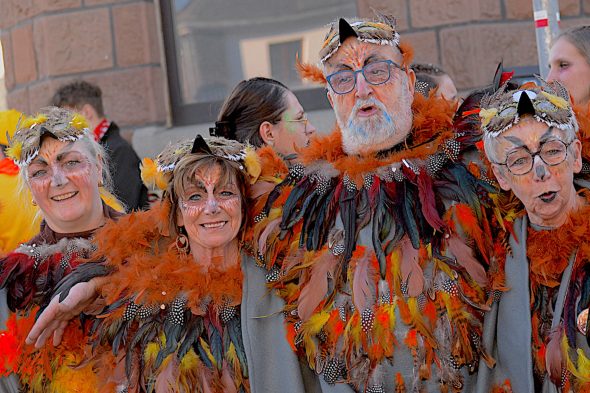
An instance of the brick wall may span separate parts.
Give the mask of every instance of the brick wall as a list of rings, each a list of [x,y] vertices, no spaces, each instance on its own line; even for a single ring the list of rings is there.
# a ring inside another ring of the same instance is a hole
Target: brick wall
[[[133,128],[164,122],[166,117],[165,108],[164,73],[160,63],[159,35],[156,20],[156,9],[153,1],[129,0],[0,0],[0,37],[4,51],[5,79],[8,106],[29,113],[47,105],[55,89],[64,83],[76,78],[83,78],[102,87],[106,114],[124,127]]]
[[[410,42],[415,50],[415,62],[428,62],[442,65],[454,80],[459,90],[466,90],[482,86],[490,83],[498,62],[503,59],[505,67],[524,66],[533,66],[537,64],[537,53],[535,32],[532,16],[532,0],[358,0],[359,12],[363,17],[372,15],[371,9],[390,12],[396,16],[402,39]],[[561,29],[581,24],[590,24],[590,0],[560,0]]]

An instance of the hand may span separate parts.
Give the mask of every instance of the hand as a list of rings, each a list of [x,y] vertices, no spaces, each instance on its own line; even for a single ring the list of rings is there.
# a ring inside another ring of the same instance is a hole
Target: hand
[[[64,332],[70,320],[76,318],[80,313],[85,312],[89,314],[97,312],[97,308],[95,303],[98,297],[98,289],[104,281],[106,277],[96,277],[87,282],[82,282],[77,284],[72,287],[67,297],[61,302],[59,302],[60,293],[54,296],[47,308],[42,312],[29,333],[26,339],[26,343],[30,345],[34,343],[36,348],[41,348],[46,342],[51,335],[53,335],[53,345],[56,346],[61,342]]]

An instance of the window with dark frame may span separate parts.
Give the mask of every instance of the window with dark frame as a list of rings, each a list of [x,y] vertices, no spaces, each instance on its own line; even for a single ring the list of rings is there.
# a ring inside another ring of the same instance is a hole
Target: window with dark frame
[[[329,108],[324,88],[302,82],[295,69],[296,54],[305,62],[317,62],[317,54],[322,44],[327,24],[338,16],[351,17],[357,14],[356,0],[249,0],[172,0],[160,2],[173,124],[177,126],[200,123],[213,122],[217,116],[223,101],[239,81],[256,76],[270,77],[281,81],[291,88],[307,111]]]

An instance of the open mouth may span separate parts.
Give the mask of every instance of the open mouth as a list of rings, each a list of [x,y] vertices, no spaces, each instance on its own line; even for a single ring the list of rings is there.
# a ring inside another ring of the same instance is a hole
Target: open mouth
[[[51,197],[50,199],[58,202],[70,199],[76,196],[79,193],[76,191],[72,192],[71,192],[55,196]]]
[[[552,202],[556,197],[557,196],[557,192],[547,192],[540,195],[539,196],[539,200],[540,198],[543,202],[548,203]]]
[[[215,229],[223,227],[227,222],[228,221],[218,221],[220,222],[207,223],[201,224],[201,226],[207,229]]]
[[[378,109],[375,105],[371,104],[366,104],[368,105],[364,105],[359,108],[358,113],[359,116],[370,116],[376,113]]]

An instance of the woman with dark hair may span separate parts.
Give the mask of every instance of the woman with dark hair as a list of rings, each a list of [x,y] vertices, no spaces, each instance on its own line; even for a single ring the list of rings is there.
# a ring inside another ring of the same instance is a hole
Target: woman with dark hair
[[[210,131],[216,135],[250,144],[257,148],[267,145],[284,158],[289,160],[293,158],[298,149],[308,145],[311,137],[317,130],[308,120],[304,110],[294,94],[282,82],[260,76],[239,82],[224,103],[214,127]]]
[[[562,83],[568,90],[573,103],[580,106],[586,110],[590,102],[590,26],[586,25],[571,28],[560,34],[552,46],[550,54],[550,72],[547,80],[552,81],[556,80]]]

